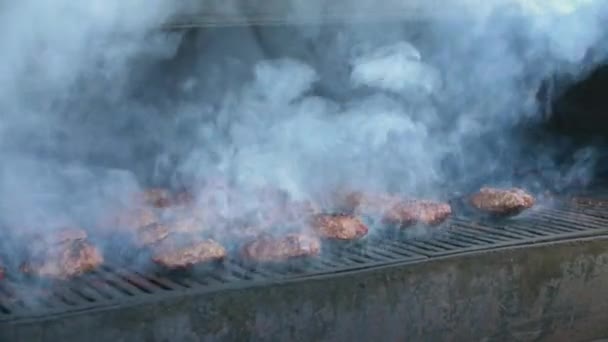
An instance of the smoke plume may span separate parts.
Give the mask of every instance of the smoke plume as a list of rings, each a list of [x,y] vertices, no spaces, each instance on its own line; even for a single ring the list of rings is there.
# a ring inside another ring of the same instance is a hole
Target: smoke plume
[[[85,225],[93,223],[104,209],[145,186],[189,186],[196,190],[206,180],[223,176],[244,189],[270,185],[287,191],[296,198],[321,197],[338,186],[396,192],[412,196],[443,198],[453,191],[467,191],[482,184],[536,185],[538,180],[514,176],[516,167],[549,169],[555,179],[588,178],[594,151],[580,151],[569,166],[558,166],[553,157],[562,145],[550,142],[531,145],[520,132],[521,124],[533,124],[540,119],[538,91],[542,83],[558,72],[577,80],[606,58],[604,22],[607,7],[603,1],[509,1],[460,7],[462,16],[431,15],[415,23],[394,21],[277,27],[206,28],[195,32],[162,32],[157,28],[185,8],[166,1],[95,0],[83,2],[62,0],[29,0],[2,4],[0,71],[2,114],[0,121],[0,149],[5,159],[0,167],[0,214],[6,226],[45,229],[57,222],[72,221]],[[298,3],[294,8],[312,14],[324,12]],[[348,7],[360,15],[370,8]]]

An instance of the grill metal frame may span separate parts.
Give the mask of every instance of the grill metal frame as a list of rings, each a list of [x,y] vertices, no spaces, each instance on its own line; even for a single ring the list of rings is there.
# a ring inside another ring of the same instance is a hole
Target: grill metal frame
[[[538,207],[519,217],[501,222],[455,216],[442,227],[428,230],[426,234],[413,234],[409,236],[371,236],[363,245],[347,245],[330,249],[320,257],[305,263],[290,264],[279,267],[255,267],[245,266],[234,260],[229,260],[220,268],[203,270],[171,277],[160,273],[145,273],[123,266],[105,265],[92,273],[75,280],[63,283],[29,286],[9,273],[4,281],[0,282],[0,330],[3,325],[72,315],[158,301],[166,298],[218,292],[229,290],[307,280],[397,265],[402,266],[430,261],[440,258],[507,248],[590,237],[608,235],[608,202],[580,202]]]

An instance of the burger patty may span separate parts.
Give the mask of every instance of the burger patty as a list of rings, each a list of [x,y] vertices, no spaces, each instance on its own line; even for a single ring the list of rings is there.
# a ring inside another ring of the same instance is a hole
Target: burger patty
[[[452,211],[451,204],[427,200],[415,200],[402,198],[388,194],[366,194],[358,192],[354,192],[346,195],[341,202],[341,206],[347,210],[356,214],[376,217],[380,217],[385,224],[407,227],[416,224],[433,225],[437,225],[443,222],[451,215]]]
[[[292,233],[280,237],[265,235],[259,237],[245,244],[241,250],[242,259],[259,262],[263,262],[284,261],[289,259],[319,255],[321,248],[321,244],[319,239],[313,236],[296,233]]]
[[[186,217],[166,222],[157,222],[147,226],[141,227],[137,230],[137,242],[143,246],[155,244],[163,240],[173,233],[199,233],[203,231],[203,226],[201,222],[193,218]]]
[[[164,267],[172,269],[186,268],[198,264],[224,260],[227,254],[226,249],[219,243],[211,239],[204,239],[190,234],[178,233],[171,235],[153,247],[152,254],[152,260],[156,263]]]
[[[394,205],[383,214],[383,222],[390,225],[396,225],[402,227],[407,227],[419,223],[432,226],[441,224],[451,215],[452,211],[451,206],[446,203],[436,202],[425,200],[407,200]]]
[[[470,204],[478,210],[497,215],[514,215],[532,207],[535,203],[534,197],[523,189],[517,188],[503,189],[487,187],[484,187],[470,198]]]
[[[21,271],[28,274],[43,277],[65,279],[77,276],[95,269],[101,265],[104,260],[102,254],[97,248],[87,241],[83,239],[66,241],[46,248],[31,251],[28,260],[21,265]]]
[[[312,229],[323,238],[339,240],[356,240],[361,238],[367,234],[369,229],[360,219],[354,216],[345,214],[318,214],[313,216],[311,223]]]

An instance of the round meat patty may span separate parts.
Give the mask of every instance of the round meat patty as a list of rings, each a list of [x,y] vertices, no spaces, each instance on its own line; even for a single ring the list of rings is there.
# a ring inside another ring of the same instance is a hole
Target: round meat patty
[[[367,234],[369,230],[367,226],[358,218],[354,216],[345,214],[318,214],[313,216],[311,223],[312,229],[323,238],[338,240],[356,240],[361,238]]]
[[[518,188],[503,189],[487,187],[484,187],[470,198],[470,204],[475,208],[481,211],[496,215],[514,215],[519,213],[534,206],[535,200],[533,196],[522,189]]]
[[[451,215],[452,211],[451,206],[446,203],[436,202],[425,200],[407,200],[394,205],[387,211],[385,213],[383,217],[383,223],[391,225],[396,225],[402,227],[408,227],[420,223],[425,225],[434,226],[442,223]]]
[[[77,276],[93,270],[98,267],[104,262],[104,258],[99,250],[89,242],[82,240],[74,240],[42,250],[38,250],[32,253],[29,258],[21,267],[21,271],[25,273],[41,277],[65,279]]]
[[[153,247],[153,251],[152,260],[156,263],[170,269],[188,268],[194,265],[199,264],[223,260],[227,254],[226,249],[220,244],[214,240],[210,239],[205,239],[193,236],[190,234],[173,234]]]
[[[258,262],[263,262],[284,261],[289,259],[319,255],[321,248],[321,244],[318,238],[304,234],[291,233],[281,237],[275,237],[268,235],[261,236],[244,245],[241,250],[241,255],[243,259]]]
[[[166,222],[158,222],[144,227],[140,227],[137,231],[137,241],[143,246],[155,244],[163,240],[173,233],[199,233],[204,231],[203,224],[194,218],[185,217]]]

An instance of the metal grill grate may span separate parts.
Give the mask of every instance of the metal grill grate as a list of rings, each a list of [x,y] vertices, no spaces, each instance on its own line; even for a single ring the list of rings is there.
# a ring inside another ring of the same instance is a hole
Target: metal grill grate
[[[178,295],[192,291],[216,291],[230,286],[251,284],[368,268],[386,264],[414,262],[454,254],[480,250],[602,234],[608,232],[608,202],[579,201],[557,206],[534,209],[522,217],[501,222],[468,219],[464,217],[454,217],[443,227],[421,234],[400,237],[372,236],[363,244],[338,246],[330,249],[321,257],[302,263],[285,265],[279,268],[266,266],[254,267],[242,265],[230,259],[221,267],[210,270],[170,276],[156,272],[148,273],[114,265],[107,265],[87,275],[66,283],[29,285],[9,273],[6,279],[0,282],[0,322],[44,316],[55,313],[76,312],[93,308],[127,304],[132,301],[148,298],[153,299],[166,294]]]

